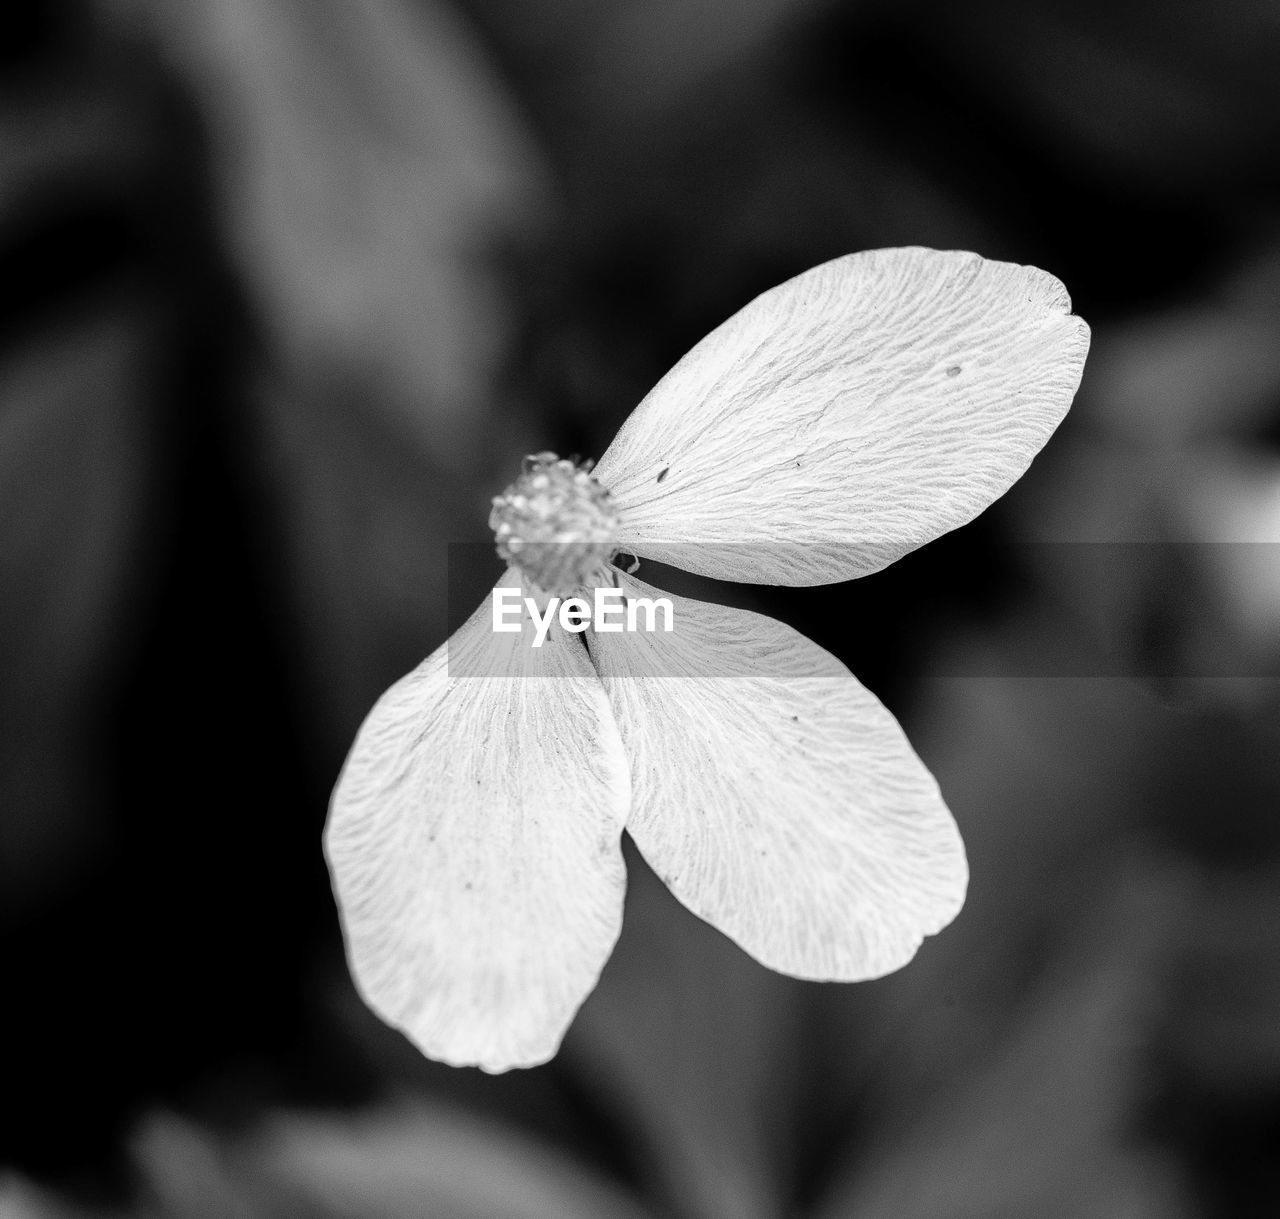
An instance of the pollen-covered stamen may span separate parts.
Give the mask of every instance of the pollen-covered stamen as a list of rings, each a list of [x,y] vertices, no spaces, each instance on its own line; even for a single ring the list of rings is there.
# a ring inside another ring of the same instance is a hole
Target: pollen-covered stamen
[[[589,472],[589,467],[558,458],[554,452],[544,452],[525,457],[522,475],[494,500],[489,525],[494,529],[499,557],[520,569],[529,582],[544,593],[566,597],[587,583],[607,583],[607,566],[617,550],[615,537],[619,519],[607,490]]]

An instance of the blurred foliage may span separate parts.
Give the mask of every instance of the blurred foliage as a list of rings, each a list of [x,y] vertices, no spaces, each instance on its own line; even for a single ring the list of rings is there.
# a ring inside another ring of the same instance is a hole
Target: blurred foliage
[[[1280,1114],[1280,721],[1275,674],[1280,652],[1280,83],[1280,16],[1265,5],[1044,0],[886,3],[569,0],[52,0],[5,14],[0,54],[0,921],[5,978],[0,1214],[21,1216],[148,1215],[1219,1216],[1280,1211],[1271,1135]],[[1052,269],[1095,330],[1079,404],[1024,482],[976,524],[852,588],[735,593],[831,647],[889,702],[936,773],[968,841],[973,878],[967,910],[901,974],[857,988],[808,985],[769,974],[677,905],[633,853],[624,938],[555,1062],[496,1078],[427,1063],[361,1006],[347,978],[318,844],[326,797],[358,719],[381,689],[445,637],[447,579],[446,542],[483,539],[488,497],[532,448],[598,455],[635,402],[687,347],[755,292],[831,255],[891,243],[959,246]]]

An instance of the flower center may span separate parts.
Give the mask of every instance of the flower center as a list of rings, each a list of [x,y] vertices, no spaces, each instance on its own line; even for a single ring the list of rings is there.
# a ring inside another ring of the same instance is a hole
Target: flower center
[[[521,476],[499,496],[494,497],[489,523],[495,534],[497,554],[506,562],[519,568],[529,582],[544,593],[565,597],[588,582],[606,583],[606,568],[616,552],[615,536],[619,521],[608,490],[589,474],[590,464],[578,465],[549,451],[525,457]]]

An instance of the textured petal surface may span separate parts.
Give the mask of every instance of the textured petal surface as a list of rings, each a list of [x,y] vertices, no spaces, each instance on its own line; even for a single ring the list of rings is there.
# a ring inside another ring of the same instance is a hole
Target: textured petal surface
[[[771,968],[802,978],[852,981],[884,975],[909,961],[925,937],[952,920],[962,903],[968,875],[962,842],[932,777],[911,748],[894,717],[832,656],[790,628],[760,615],[672,596],[675,630],[670,634],[588,634],[592,657],[605,683],[631,764],[633,801],[627,829],[650,864],[682,902]],[[665,595],[631,578],[623,581],[630,595]]]
[[[1035,268],[985,260],[972,253],[908,248],[858,253],[821,265],[761,295],[692,349],[635,409],[594,472],[611,491],[624,523],[619,537],[625,549],[707,575],[745,582],[808,585],[841,581],[871,572],[978,515],[1018,479],[1066,413],[1081,377],[1090,335],[1058,279]]]
[[[554,628],[541,649],[531,650],[521,635],[493,634],[488,599],[450,641],[382,696],[360,730],[332,799],[325,845],[342,917],[351,971],[365,1000],[386,1021],[402,1029],[430,1058],[494,1070],[543,1062],[554,1054],[573,1015],[598,978],[620,928],[626,877],[619,842],[630,794],[626,762],[603,690],[580,641]],[[467,656],[476,649],[500,649],[505,664]],[[452,673],[500,670],[503,677],[457,677]]]

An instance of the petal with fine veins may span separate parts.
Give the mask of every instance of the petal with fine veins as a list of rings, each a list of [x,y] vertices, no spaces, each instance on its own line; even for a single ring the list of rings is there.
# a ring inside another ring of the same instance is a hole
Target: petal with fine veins
[[[694,347],[657,385],[631,415],[593,472],[610,490],[623,522],[619,540],[625,550],[714,577],[744,582],[808,585],[836,582],[867,574],[978,515],[1019,478],[1068,410],[1081,376],[1090,334],[1058,279],[1033,267],[989,261],[971,253],[907,248],[858,253],[821,265],[761,295]]]
[[[683,903],[773,969],[802,978],[849,981],[880,977],[910,961],[924,936],[942,929],[961,908],[968,871],[959,833],[930,773],[910,747],[894,717],[837,659],[793,630],[761,615],[671,596],[628,578],[627,595],[671,597],[674,633],[587,634],[592,655],[609,695],[632,769],[632,811],[626,827],[653,868]]]
[[[603,689],[579,640],[553,629],[540,649],[529,648],[526,635],[494,634],[488,600],[450,640],[380,698],[358,733],[332,799],[325,843],[353,975],[363,997],[385,1021],[403,1030],[429,1058],[496,1071],[549,1060],[581,1003],[594,986],[619,932],[626,878],[619,843],[630,795],[626,761]],[[502,583],[520,584],[510,571]]]

